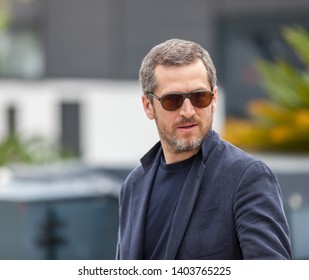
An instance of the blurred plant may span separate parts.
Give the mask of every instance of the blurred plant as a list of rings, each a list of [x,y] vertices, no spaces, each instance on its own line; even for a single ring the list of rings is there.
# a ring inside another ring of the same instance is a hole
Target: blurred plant
[[[224,138],[239,147],[247,150],[266,151],[303,152],[309,152],[309,33],[301,27],[285,27],[282,33],[285,40],[304,64],[306,70],[298,70],[285,60],[279,59],[274,62],[270,62],[262,60],[257,62],[256,67],[262,79],[262,86],[264,87],[269,98],[268,100],[253,100],[248,106],[249,119],[243,119],[231,118],[227,120],[224,134]]]
[[[21,163],[34,164],[45,164],[59,161],[67,159],[71,159],[75,157],[72,153],[64,152],[60,152],[60,148],[56,145],[45,140],[41,138],[33,138],[27,141],[22,139],[16,135],[12,134],[5,138],[0,144],[0,166],[11,164]]]
[[[0,0],[0,31],[5,29],[9,22],[10,18],[10,13],[9,0]]]
[[[12,7],[14,4],[14,2],[23,3],[27,4],[28,3],[34,1],[32,0],[0,0],[0,32],[6,29],[10,23],[11,18],[12,14]]]

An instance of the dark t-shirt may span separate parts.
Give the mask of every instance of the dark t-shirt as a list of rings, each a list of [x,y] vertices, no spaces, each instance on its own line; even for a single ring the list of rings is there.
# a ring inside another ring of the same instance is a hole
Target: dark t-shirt
[[[194,159],[194,156],[186,160],[172,164],[166,164],[162,155],[160,164],[158,168],[152,189],[152,191],[149,202],[146,220],[144,251],[144,259],[164,259],[165,254],[172,222],[181,191],[186,179]]]

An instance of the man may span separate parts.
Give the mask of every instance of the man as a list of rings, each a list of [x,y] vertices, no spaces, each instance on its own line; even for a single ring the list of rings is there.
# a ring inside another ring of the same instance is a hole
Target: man
[[[142,101],[144,110],[148,118],[156,122],[160,140],[141,160],[141,165],[131,172],[123,185],[120,197],[120,220],[117,253],[117,259],[291,259],[291,251],[288,226],[283,208],[280,187],[273,173],[265,164],[223,140],[212,129],[213,115],[217,106],[218,90],[216,84],[216,71],[208,52],[195,42],[173,39],[154,47],[143,60],[139,74],[143,92]]]

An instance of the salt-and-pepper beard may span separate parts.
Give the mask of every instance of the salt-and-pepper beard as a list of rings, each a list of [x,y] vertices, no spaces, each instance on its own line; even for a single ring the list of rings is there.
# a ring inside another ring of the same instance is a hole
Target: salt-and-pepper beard
[[[161,141],[164,141],[172,152],[179,153],[197,150],[201,145],[204,139],[208,134],[212,128],[213,115],[212,113],[211,118],[211,119],[209,123],[204,129],[201,133],[201,135],[195,138],[191,139],[184,139],[186,138],[181,139],[179,138],[175,135],[167,135],[165,132],[158,124],[157,118],[155,118],[155,120],[157,124],[158,132],[160,136]],[[196,121],[194,117],[193,118],[187,119],[183,119],[181,123],[176,125],[179,126],[182,124],[191,123],[198,123],[198,125],[201,125],[201,123]]]

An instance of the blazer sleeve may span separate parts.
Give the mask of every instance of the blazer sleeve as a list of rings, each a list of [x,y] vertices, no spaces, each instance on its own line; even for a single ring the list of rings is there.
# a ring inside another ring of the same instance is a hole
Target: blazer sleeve
[[[257,161],[250,164],[245,170],[241,177],[234,196],[234,216],[237,233],[244,259],[291,259],[292,257],[288,225],[283,207],[281,190],[276,177],[268,167],[263,162]]]

